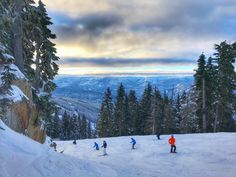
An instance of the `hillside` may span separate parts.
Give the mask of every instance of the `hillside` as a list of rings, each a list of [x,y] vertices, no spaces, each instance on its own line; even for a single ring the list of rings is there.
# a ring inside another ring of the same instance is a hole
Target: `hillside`
[[[96,151],[92,149],[94,140],[81,140],[77,141],[77,145],[73,145],[71,141],[61,141],[57,142],[58,146],[58,151],[64,150],[63,154],[58,153],[49,148],[47,144],[42,145],[32,140],[9,129],[0,121],[0,126],[7,130],[0,130],[0,155],[1,159],[0,164],[0,177],[55,177],[140,177],[223,177],[235,177],[236,169],[235,170],[236,158],[236,133],[196,134],[176,135],[177,143],[177,154],[170,154],[167,142],[168,136],[162,136],[160,142],[153,136],[135,136],[137,143],[137,149],[133,150],[130,149],[130,137],[105,138],[108,144],[108,156],[102,156],[102,151]],[[100,145],[103,139],[95,139]]]
[[[152,76],[146,75],[148,76],[80,76],[82,77],[76,76],[59,76],[55,78],[55,82],[58,86],[54,93],[54,96],[63,97],[76,98],[80,100],[94,103],[98,103],[100,104],[105,91],[109,86],[112,92],[113,98],[115,98],[118,87],[122,82],[128,92],[130,90],[135,90],[139,99],[143,91],[149,82],[154,86],[158,87],[162,94],[165,90],[171,95],[173,91],[176,93],[180,92],[190,87],[193,83],[193,76],[179,75],[161,76],[163,75]]]
[[[82,117],[83,115],[87,116],[85,117],[92,122],[96,122],[96,120],[98,116],[99,111],[99,107],[97,104],[91,103],[74,98],[64,97],[53,97],[52,100],[60,107],[59,114],[62,116],[64,114],[64,110],[65,111],[72,116],[75,115],[79,115]]]

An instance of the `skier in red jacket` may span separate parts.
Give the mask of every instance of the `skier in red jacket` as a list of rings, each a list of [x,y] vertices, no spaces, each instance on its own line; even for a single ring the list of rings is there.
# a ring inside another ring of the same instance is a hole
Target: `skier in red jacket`
[[[171,149],[170,153],[176,153],[176,147],[175,143],[176,141],[173,135],[171,135],[171,137],[169,139],[169,144],[171,145]]]

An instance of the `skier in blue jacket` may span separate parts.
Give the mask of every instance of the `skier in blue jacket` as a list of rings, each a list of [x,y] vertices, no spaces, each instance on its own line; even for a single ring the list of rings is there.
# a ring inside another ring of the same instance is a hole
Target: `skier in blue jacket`
[[[94,149],[99,150],[99,146],[95,141],[94,144],[93,148],[96,148]]]
[[[131,142],[130,142],[132,145],[132,149],[135,149],[135,147],[134,147],[136,143],[136,140],[133,138],[131,138]]]

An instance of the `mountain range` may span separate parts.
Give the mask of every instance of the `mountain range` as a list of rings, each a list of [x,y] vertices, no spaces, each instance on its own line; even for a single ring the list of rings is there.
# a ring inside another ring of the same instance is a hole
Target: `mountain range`
[[[95,122],[98,114],[100,105],[105,91],[108,87],[111,89],[113,100],[115,99],[116,95],[117,89],[122,82],[127,92],[131,90],[135,90],[138,98],[140,98],[144,90],[149,82],[153,87],[157,87],[163,94],[165,92],[171,96],[172,95],[183,91],[190,87],[193,83],[193,75],[153,75],[127,76],[123,75],[119,76],[106,76],[102,75],[90,76],[74,76],[60,75],[56,77],[55,82],[57,84],[57,88],[53,95],[53,100],[63,109],[61,110],[66,110],[72,114],[84,115],[91,121]]]

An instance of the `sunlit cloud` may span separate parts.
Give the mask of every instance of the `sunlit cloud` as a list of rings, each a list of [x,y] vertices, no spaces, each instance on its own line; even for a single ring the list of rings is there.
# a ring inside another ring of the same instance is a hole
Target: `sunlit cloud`
[[[130,72],[136,72],[144,70],[149,72],[164,72],[163,67],[166,67],[168,71],[181,72],[177,67],[181,68],[184,65],[187,69],[184,70],[192,71],[196,65],[196,61],[199,55],[203,52],[209,56],[214,52],[214,44],[226,40],[232,42],[236,40],[236,0],[213,0],[210,2],[203,0],[194,1],[186,0],[177,0],[173,1],[169,0],[104,0],[58,0],[54,1],[48,0],[44,0],[47,6],[50,16],[52,16],[54,23],[52,29],[57,35],[56,45],[57,43],[58,55],[62,58],[61,67],[62,73],[69,72],[73,72],[68,70],[70,63],[68,59],[72,58],[77,61],[76,67],[81,73],[96,72],[114,72],[113,69],[108,67],[105,63],[96,65],[97,69],[93,68],[97,58],[104,59],[110,58],[109,62],[114,62],[114,65],[119,66],[119,72],[128,72],[126,63],[122,61],[137,58],[133,62],[134,68],[130,67]],[[162,69],[158,67],[160,63],[142,62],[149,58],[161,58],[167,62],[162,63]],[[186,63],[178,62],[179,57],[186,59],[190,62]],[[172,63],[168,63],[169,59],[176,60],[175,67]],[[150,65],[157,68],[158,69],[150,69]],[[72,69],[75,74],[80,73]],[[71,64],[74,68],[75,63]],[[125,60],[117,60],[122,58]],[[91,62],[94,58],[95,62]],[[140,63],[136,61],[140,59]]]

